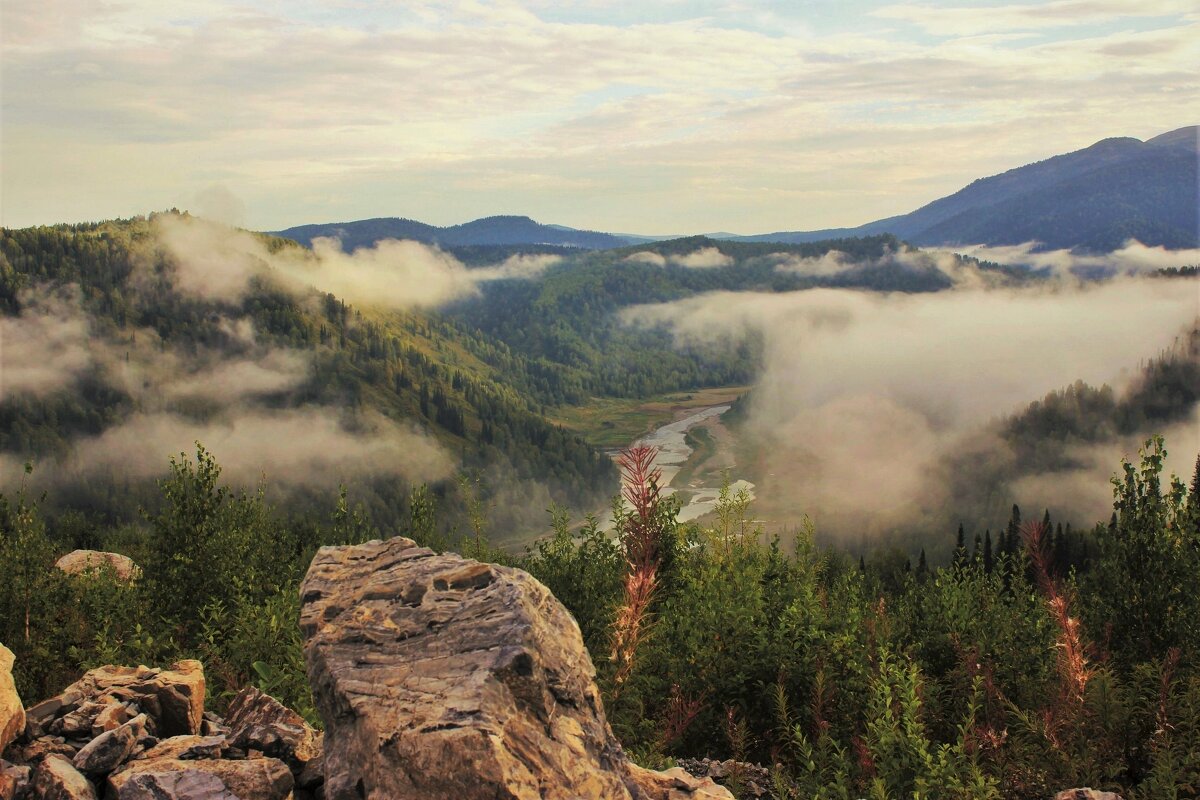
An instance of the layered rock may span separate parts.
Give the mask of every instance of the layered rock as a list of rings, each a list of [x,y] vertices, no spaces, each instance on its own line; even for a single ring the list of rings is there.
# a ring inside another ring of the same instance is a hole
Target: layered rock
[[[180,736],[164,740],[108,777],[108,796],[116,800],[191,800],[195,798],[218,800],[284,800],[290,798],[294,785],[293,777],[287,766],[276,758],[224,759],[225,743],[223,737]]]
[[[0,643],[0,754],[4,751],[7,747],[25,729],[26,717],[21,700],[17,692],[13,675],[13,669],[15,661],[13,653]]]
[[[298,778],[309,764],[321,756],[322,748],[321,734],[311,727],[300,715],[254,687],[248,687],[237,695],[227,710],[224,726],[228,728],[227,738],[231,746],[247,751],[256,751],[284,762]]]
[[[93,727],[111,729],[142,712],[151,719],[153,730],[159,737],[199,733],[203,715],[205,684],[202,665],[196,660],[183,660],[166,669],[134,667],[105,666],[90,671],[60,694],[27,710],[31,730],[36,737],[45,733],[74,738],[92,739]]]
[[[72,575],[94,572],[110,568],[117,578],[124,581],[135,580],[141,573],[140,568],[129,558],[121,554],[90,550],[76,550],[59,558],[54,566],[63,572]]]
[[[451,554],[437,555],[404,538],[319,550],[303,583],[301,619],[310,684],[325,725],[325,797],[329,800],[386,800],[390,798],[518,799],[673,800],[677,798],[732,798],[726,790],[682,772],[654,773],[631,764],[607,725],[591,662],[574,619],[543,585],[520,570],[477,562]]]

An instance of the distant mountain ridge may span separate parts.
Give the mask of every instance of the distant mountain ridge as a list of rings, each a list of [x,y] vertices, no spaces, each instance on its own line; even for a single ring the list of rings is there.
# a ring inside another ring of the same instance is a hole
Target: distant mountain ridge
[[[632,241],[628,238],[600,232],[580,230],[558,225],[541,224],[526,216],[492,216],[452,226],[441,227],[403,218],[377,218],[352,222],[303,225],[272,233],[309,247],[315,238],[327,237],[340,239],[343,250],[349,252],[362,247],[369,247],[383,239],[404,239],[448,247],[507,245],[544,245],[594,250],[626,246]]]
[[[1016,245],[1036,240],[1042,248],[1105,252],[1119,248],[1129,239],[1172,249],[1200,247],[1200,168],[1200,126],[1187,126],[1143,141],[1128,137],[1109,138],[1079,150],[975,180],[961,190],[908,213],[852,227],[805,231],[785,231],[745,236],[726,233],[708,234],[713,239],[747,242],[799,243],[891,234],[913,244],[926,246],[985,245]],[[675,238],[599,232],[537,222],[527,216],[493,216],[443,228],[405,218],[378,218],[351,222],[303,225],[272,233],[308,246],[318,237],[338,238],[347,252],[387,239],[408,239],[448,248],[531,247],[603,250]]]
[[[1110,251],[1132,238],[1149,245],[1175,249],[1200,247],[1200,204],[1197,199],[1199,126],[1189,126],[1143,141],[1133,138],[1108,138],[1084,149],[976,180],[958,192],[932,202],[908,214],[880,220],[852,228],[783,232],[731,238],[742,241],[805,242],[834,238],[891,233],[916,245],[1009,245],[1038,240],[1044,248]]]

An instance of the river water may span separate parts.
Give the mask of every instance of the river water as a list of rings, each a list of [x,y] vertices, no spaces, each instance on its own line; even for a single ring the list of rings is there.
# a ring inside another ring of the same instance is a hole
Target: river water
[[[707,408],[663,426],[638,440],[635,444],[656,447],[659,451],[654,464],[663,471],[660,486],[664,489],[663,494],[671,494],[677,491],[687,491],[686,502],[682,507],[678,519],[682,522],[694,520],[714,510],[717,504],[724,479],[723,473],[715,471],[695,471],[687,486],[677,486],[674,482],[693,450],[686,442],[685,435],[688,430],[729,410],[729,404]],[[730,489],[734,492],[744,488],[753,496],[754,485],[742,479],[735,479],[730,475]]]

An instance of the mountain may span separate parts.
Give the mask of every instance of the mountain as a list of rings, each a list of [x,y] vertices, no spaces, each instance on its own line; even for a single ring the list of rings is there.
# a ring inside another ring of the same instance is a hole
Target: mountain
[[[1198,187],[1198,126],[1189,126],[1143,141],[1132,138],[1109,138],[1090,147],[977,180],[959,191],[906,214],[850,228],[800,232],[784,232],[738,237],[740,241],[799,242],[890,233],[916,245],[1012,245],[1036,240],[1046,249],[1066,248],[1100,252],[1115,250],[1132,237],[1147,245],[1176,249],[1200,247]]]
[[[303,225],[276,232],[275,235],[309,246],[315,238],[326,237],[339,239],[347,253],[362,247],[369,247],[384,239],[406,239],[449,248],[480,246],[494,246],[531,245],[593,250],[621,247],[633,243],[630,238],[610,234],[539,223],[526,216],[492,216],[453,226],[440,227],[402,218],[378,218],[351,222]]]

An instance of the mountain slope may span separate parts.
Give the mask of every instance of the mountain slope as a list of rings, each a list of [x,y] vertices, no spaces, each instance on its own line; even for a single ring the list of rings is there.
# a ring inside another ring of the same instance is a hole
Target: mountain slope
[[[403,218],[377,218],[352,222],[304,225],[290,228],[274,234],[310,247],[313,239],[324,237],[340,239],[343,250],[349,252],[362,247],[369,247],[383,239],[406,239],[449,248],[479,246],[514,245],[541,245],[594,250],[625,246],[631,243],[628,239],[611,234],[578,230],[562,226],[541,224],[525,216],[492,216],[453,226],[439,227]]]
[[[446,475],[458,469],[501,476],[512,486],[545,485],[550,501],[588,505],[609,497],[617,477],[611,461],[571,433],[545,420],[536,404],[508,379],[533,370],[524,357],[460,324],[431,312],[355,309],[333,295],[254,278],[237,295],[213,295],[211,281],[198,291],[183,280],[176,257],[162,247],[158,219],[153,217],[88,225],[0,230],[0,339],[5,339],[5,370],[0,376],[0,467],[36,460],[39,474],[55,481],[66,504],[101,516],[127,512],[153,493],[153,479],[166,469],[168,457],[197,440],[225,442],[229,468],[272,452],[265,475],[274,487],[286,483],[291,508],[315,490],[347,482],[380,520],[401,524],[409,486],[429,479],[440,494],[457,491]],[[212,271],[229,256],[217,248],[207,258]],[[304,440],[319,443],[293,457],[287,448]],[[276,238],[264,243],[274,251],[298,246]],[[105,469],[119,451],[121,470]],[[545,503],[530,512],[540,523]]]
[[[1183,248],[1200,246],[1197,191],[1198,175],[1197,125],[1174,130],[1143,142],[1132,138],[1109,138],[1084,149],[980,179],[961,190],[904,215],[868,223],[855,228],[802,232],[782,232],[737,238],[743,241],[807,242],[837,236],[858,236],[890,233],[918,245],[986,244],[1001,245],[1038,241],[1047,249],[1070,248],[1093,251],[1111,251],[1132,237],[1148,245]]]

